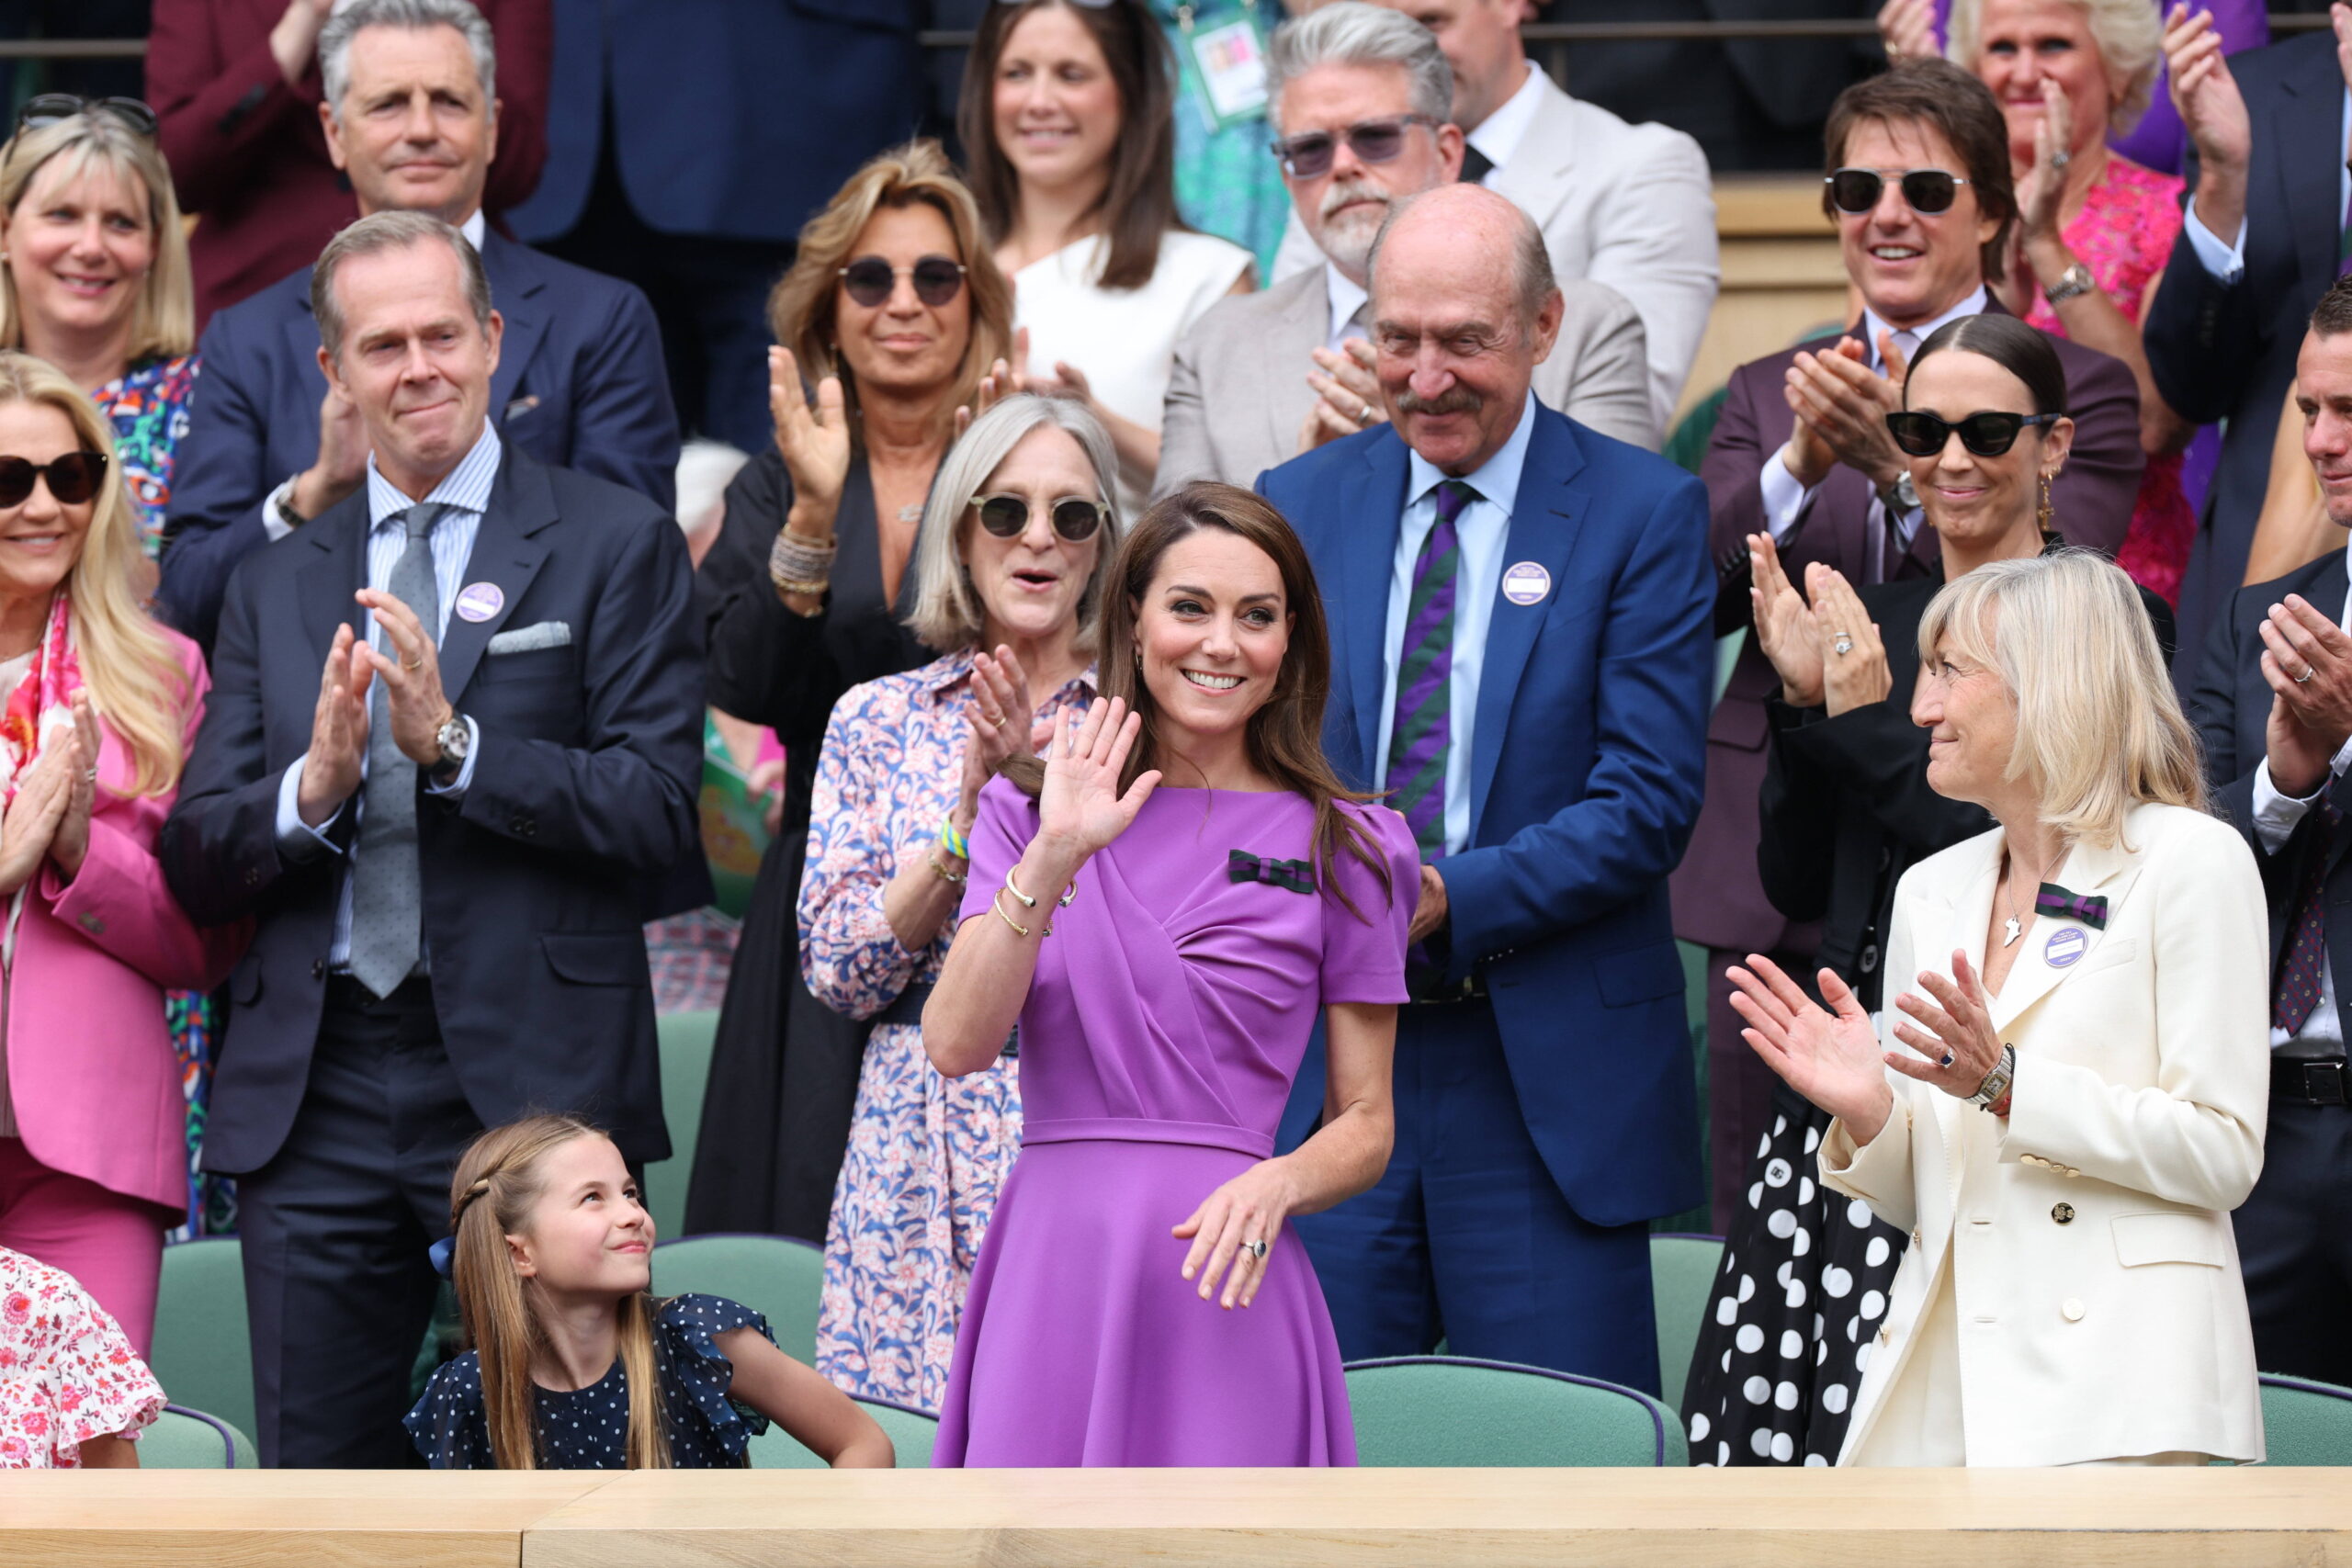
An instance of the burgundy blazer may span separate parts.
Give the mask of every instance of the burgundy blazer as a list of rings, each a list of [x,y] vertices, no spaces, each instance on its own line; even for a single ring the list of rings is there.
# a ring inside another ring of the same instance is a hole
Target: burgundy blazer
[[[1766,770],[1767,698],[1780,686],[1777,673],[1750,636],[1709,722],[1705,801],[1686,853],[1670,884],[1677,937],[1712,948],[1772,953],[1787,942],[1792,926],[1766,898],[1758,869],[1760,788]],[[1794,419],[1783,394],[1786,370],[1799,351],[1824,352],[1838,340],[1826,335],[1735,370],[1701,473],[1710,495],[1710,548],[1722,587],[1714,626],[1719,637],[1750,628],[1745,537],[1766,529],[1759,474],[1790,436]],[[2054,525],[2069,542],[2113,553],[2127,533],[2143,467],[2136,380],[2124,362],[2052,334],[2066,377],[2068,410],[2077,425],[2072,454],[2052,489]],[[1793,579],[1812,561],[1825,561],[1858,584],[1868,581],[1871,486],[1861,474],[1840,464],[1824,481],[1781,554]],[[1940,551],[1933,530],[1923,525],[1890,577],[1934,575]]]
[[[153,0],[144,92],[161,119],[160,139],[183,209],[202,215],[190,239],[199,334],[212,312],[312,264],[329,239],[358,215],[349,185],[331,163],[317,116],[322,90],[315,60],[297,85],[287,85],[268,47],[269,33],[285,12],[285,0]],[[545,129],[552,49],[551,0],[475,0],[492,28],[497,53],[498,148],[488,175],[483,205],[493,215],[522,202],[537,185],[547,153]]]

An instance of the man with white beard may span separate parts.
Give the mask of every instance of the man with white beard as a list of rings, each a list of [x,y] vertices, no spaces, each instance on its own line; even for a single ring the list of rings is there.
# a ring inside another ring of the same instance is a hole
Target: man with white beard
[[[1209,311],[1178,346],[1167,399],[1156,495],[1194,479],[1212,479],[1243,486],[1293,457],[1387,420],[1364,316],[1367,253],[1392,202],[1458,179],[1466,142],[1450,118],[1453,73],[1431,32],[1396,11],[1344,0],[1283,24],[1269,49],[1270,118],[1297,216],[1323,253],[1325,264],[1258,293],[1227,298]],[[1614,289],[1585,279],[1559,278],[1566,310],[1555,348],[1535,371],[1532,389],[1541,402],[1592,428],[1654,450],[1662,439],[1650,393],[1644,328],[1635,308]]]

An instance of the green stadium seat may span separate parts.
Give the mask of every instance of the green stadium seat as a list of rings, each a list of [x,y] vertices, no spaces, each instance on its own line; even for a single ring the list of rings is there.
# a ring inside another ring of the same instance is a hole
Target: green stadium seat
[[[813,1365],[823,1265],[821,1250],[797,1238],[750,1234],[714,1234],[657,1243],[652,1254],[652,1292],[659,1297],[701,1292],[733,1300],[763,1314],[780,1348],[797,1359]]]
[[[241,1433],[255,1427],[252,1363],[240,1244],[234,1237],[211,1237],[183,1242],[164,1247],[150,1366],[170,1399],[184,1407],[210,1413]]]
[[[1679,1411],[1692,1355],[1702,1329],[1713,1280],[1722,1266],[1724,1241],[1718,1236],[1659,1234],[1650,1237],[1655,1320],[1663,1402],[1671,1410]]]
[[[657,1239],[673,1239],[684,1235],[684,1211],[709,1074],[718,1012],[706,1010],[664,1014],[657,1020],[662,1105],[673,1149],[669,1159],[649,1163],[644,1173],[649,1212],[655,1224]]]
[[[1368,1467],[1682,1467],[1689,1461],[1678,1416],[1648,1396],[1619,1385],[1538,1368],[1450,1358],[1426,1357],[1363,1361],[1349,1365],[1345,1372],[1362,1465]]]
[[[245,1433],[219,1416],[171,1404],[137,1441],[138,1458],[141,1469],[179,1470],[218,1470],[258,1468],[257,1449]]]
[[[2276,1466],[2352,1466],[2352,1389],[2277,1374],[2263,1374],[2260,1382],[2267,1463]]]
[[[937,1418],[921,1410],[884,1401],[860,1398],[854,1401],[879,1423],[894,1446],[898,1469],[929,1468],[938,1426]],[[749,1448],[752,1469],[824,1468],[824,1461],[773,1424],[767,1432],[752,1439]]]

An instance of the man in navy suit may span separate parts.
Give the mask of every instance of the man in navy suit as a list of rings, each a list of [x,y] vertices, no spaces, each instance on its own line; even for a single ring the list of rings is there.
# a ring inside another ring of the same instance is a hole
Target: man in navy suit
[[[321,109],[331,156],[350,180],[362,215],[401,209],[432,213],[458,228],[480,253],[506,323],[499,370],[490,389],[492,419],[505,441],[547,464],[576,468],[636,490],[664,512],[673,508],[679,440],[656,328],[648,302],[633,287],[544,256],[486,229],[481,201],[498,133],[488,30],[467,0],[429,0],[422,26],[414,0],[355,0],[328,20],[318,45],[327,97]],[[179,457],[158,598],[166,618],[209,650],[231,571],[250,552],[299,528],[360,487],[368,452],[360,419],[316,370],[318,341],[306,268],[213,317],[199,344],[203,369]]]
[[[472,1135],[532,1110],[575,1111],[605,1125],[634,1166],[667,1156],[643,919],[708,901],[695,814],[705,700],[687,553],[675,524],[635,491],[540,462],[500,436],[488,417],[504,335],[481,261],[457,230],[424,213],[391,212],[360,220],[322,252],[314,286],[326,371],[357,412],[371,452],[360,489],[232,576],[207,712],[158,851],[173,892],[199,920],[255,919],[254,942],[230,980],[233,1000],[202,1152],[206,1169],[238,1176],[261,1453],[267,1466],[392,1466],[402,1461],[409,1371],[435,1293],[427,1245],[446,1232],[449,1170]]]
[[[1339,773],[1358,787],[1385,789],[1421,842],[1424,863],[1396,1053],[1396,1151],[1378,1188],[1301,1222],[1347,1358],[1425,1353],[1444,1337],[1455,1353],[1551,1367],[1657,1391],[1645,1222],[1702,1198],[1695,1089],[1666,886],[1700,807],[1711,653],[1706,492],[1680,468],[1542,407],[1528,391],[1564,309],[1535,226],[1504,197],[1460,184],[1416,197],[1391,212],[1370,261],[1373,336],[1390,423],[1263,474],[1258,489],[1294,522],[1312,555],[1334,626],[1333,682],[1323,742]],[[1300,1077],[1290,1120],[1310,1119],[1322,1093],[1319,1062]]]

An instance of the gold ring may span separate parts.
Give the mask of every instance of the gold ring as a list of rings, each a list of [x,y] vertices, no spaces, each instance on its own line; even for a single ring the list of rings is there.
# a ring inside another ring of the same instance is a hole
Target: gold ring
[[[1372,404],[1367,400],[1363,400],[1358,419],[1359,423],[1373,423],[1374,418],[1374,410]]]
[[[413,660],[403,660],[402,665],[403,670],[413,671],[422,668],[424,661],[421,656]]]

